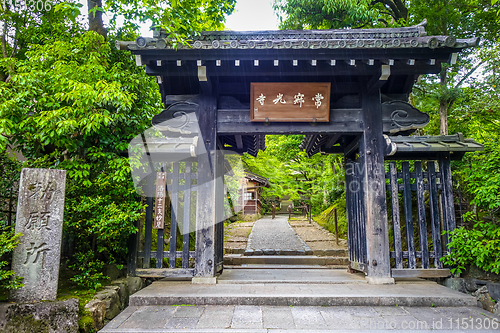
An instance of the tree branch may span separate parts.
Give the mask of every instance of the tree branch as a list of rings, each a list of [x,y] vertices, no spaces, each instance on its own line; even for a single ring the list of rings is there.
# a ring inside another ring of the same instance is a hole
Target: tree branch
[[[371,2],[371,5],[376,5],[374,4],[380,3],[384,5],[384,7],[389,7],[392,11],[393,12],[391,15],[395,20],[399,20],[397,19],[401,18],[401,14],[399,10],[395,4],[390,0],[375,0]]]
[[[6,38],[8,29],[6,20],[4,23],[2,34],[0,37],[1,39],[2,52],[3,58],[7,58],[7,42]]]
[[[408,8],[407,8],[402,0],[393,0],[393,1],[397,7],[401,15],[401,19],[402,18],[406,21],[408,18]]]
[[[461,84],[481,66],[484,62],[485,61],[481,61],[480,63],[473,68],[457,83],[454,88],[456,88],[460,87]]]

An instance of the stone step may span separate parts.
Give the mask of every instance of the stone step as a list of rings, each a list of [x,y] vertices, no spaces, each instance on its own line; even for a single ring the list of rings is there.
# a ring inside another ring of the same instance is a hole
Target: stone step
[[[321,257],[312,255],[278,256],[267,255],[257,256],[231,255],[224,255],[224,265],[233,265],[237,266],[253,264],[266,265],[270,264],[273,265],[318,265],[322,266],[331,265],[348,265],[349,261],[347,257]]]
[[[297,253],[297,251],[282,252],[282,250],[277,250],[280,252],[275,251],[274,255],[312,255],[324,257],[328,256],[335,257],[347,257],[349,252],[345,249],[328,249],[326,250],[312,250],[312,253],[306,253],[304,250],[304,253]],[[246,251],[246,255],[265,255],[263,252],[261,253],[250,252],[245,249],[239,248],[225,248],[224,251],[225,254],[245,254]]]
[[[291,269],[302,269],[300,270],[309,269],[327,270],[330,269],[340,269],[347,270],[349,265],[330,265],[326,266],[322,265],[289,265],[283,264],[285,265],[261,264],[244,264],[242,265],[237,265],[233,266],[229,265],[224,265],[224,269],[256,269],[254,270],[263,269],[269,269],[267,270],[276,269],[282,270]]]
[[[133,307],[151,305],[187,305],[191,304],[202,305],[263,305],[286,306],[422,306],[448,307],[476,306],[476,299],[471,296],[457,292],[432,282],[427,282],[390,285],[372,285],[358,281],[339,283],[267,283],[220,283],[220,278],[217,284],[209,285],[192,284],[188,282],[175,282],[157,281],[131,296],[129,305]]]

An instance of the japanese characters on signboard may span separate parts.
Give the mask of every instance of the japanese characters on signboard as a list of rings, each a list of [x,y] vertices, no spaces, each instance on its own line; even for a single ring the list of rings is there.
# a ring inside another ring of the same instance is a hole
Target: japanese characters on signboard
[[[251,83],[251,121],[258,122],[328,122],[330,111],[330,83]]]
[[[165,211],[166,189],[166,172],[157,172],[156,185],[156,191],[155,210],[155,214],[153,226],[154,229],[164,229],[164,225],[165,217],[164,215]]]

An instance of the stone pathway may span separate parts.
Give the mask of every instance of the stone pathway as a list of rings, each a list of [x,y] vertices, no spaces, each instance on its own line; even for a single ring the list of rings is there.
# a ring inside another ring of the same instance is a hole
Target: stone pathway
[[[307,306],[287,306],[223,305],[202,305],[200,306],[151,306],[129,307],[99,332],[105,333],[138,332],[209,332],[274,333],[285,332],[294,333],[347,332],[354,332],[360,330],[371,332],[433,332],[437,331],[458,332],[499,332],[500,318],[479,308],[467,307],[401,307],[363,306],[329,307]]]
[[[302,240],[301,240],[289,224],[287,216],[275,216],[277,218],[265,217],[255,222],[249,237],[246,250],[244,255],[296,255],[305,254],[312,255],[313,253],[307,244]]]

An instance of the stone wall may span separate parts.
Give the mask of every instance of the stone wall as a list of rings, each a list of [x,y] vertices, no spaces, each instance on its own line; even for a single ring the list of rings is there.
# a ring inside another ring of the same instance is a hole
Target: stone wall
[[[111,320],[128,306],[129,296],[143,288],[144,284],[142,279],[138,277],[128,277],[115,280],[108,286],[104,287],[104,289],[96,294],[93,300],[86,304],[85,309],[88,313],[88,317],[80,319],[80,323],[84,332],[89,332],[93,329],[101,329],[107,321]]]
[[[444,280],[444,285],[460,292],[469,294],[477,298],[477,306],[495,314],[500,315],[500,283],[493,282],[474,278],[449,278]]]
[[[50,301],[22,304],[12,303],[0,304],[0,333],[17,333],[26,332],[49,333],[77,333],[79,328],[78,324],[79,316],[78,317],[79,308],[77,299],[70,299],[63,301]]]

